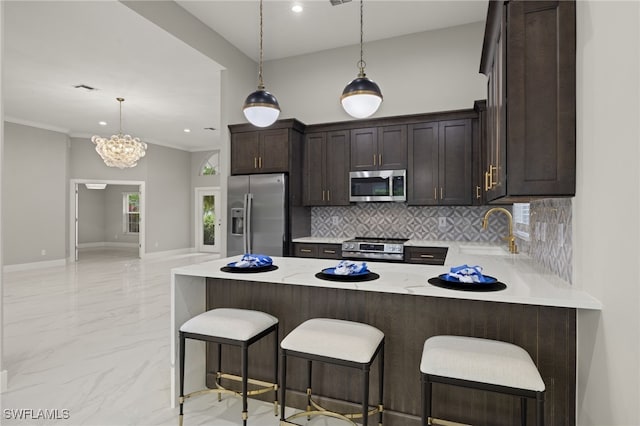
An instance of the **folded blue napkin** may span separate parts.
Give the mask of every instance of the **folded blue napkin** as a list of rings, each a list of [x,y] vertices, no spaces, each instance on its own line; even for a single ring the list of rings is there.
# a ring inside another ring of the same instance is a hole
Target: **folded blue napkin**
[[[447,276],[455,278],[459,281],[465,283],[483,283],[488,282],[493,280],[484,277],[482,273],[483,269],[481,266],[469,266],[465,264],[460,266],[454,267],[451,268]]]
[[[234,263],[233,266],[241,268],[247,268],[251,267],[253,268],[258,267],[262,267],[272,265],[272,260],[269,256],[260,254],[244,254],[240,261]]]
[[[349,275],[360,274],[368,272],[367,266],[365,262],[358,263],[349,261],[348,260],[344,260],[339,262],[339,263],[335,268],[335,275]]]

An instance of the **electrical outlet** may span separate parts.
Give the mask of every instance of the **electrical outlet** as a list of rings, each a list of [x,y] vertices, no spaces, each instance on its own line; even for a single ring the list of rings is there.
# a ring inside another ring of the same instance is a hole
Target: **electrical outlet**
[[[557,227],[557,242],[559,247],[563,247],[564,243],[564,224],[558,224]]]
[[[439,217],[438,220],[438,227],[442,229],[447,227],[447,218],[445,217]]]
[[[541,224],[540,222],[539,236],[539,240],[542,242],[546,242],[546,238],[547,224],[546,222],[542,222]]]
[[[336,226],[339,225],[339,217],[337,216],[333,216],[331,217],[332,223],[332,225]]]
[[[44,256],[46,255],[46,250],[44,249],[41,250],[41,255]]]
[[[156,249],[159,245],[160,244],[156,241],[154,245]]]

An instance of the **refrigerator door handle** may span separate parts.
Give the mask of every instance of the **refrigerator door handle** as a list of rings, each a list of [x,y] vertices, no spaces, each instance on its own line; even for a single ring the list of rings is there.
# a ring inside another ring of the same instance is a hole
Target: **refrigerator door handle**
[[[247,210],[248,204],[248,195],[246,192],[243,196],[243,211],[242,234],[242,247],[243,253],[247,253],[248,248],[247,241],[247,230],[248,208]]]
[[[250,193],[246,194],[245,211],[246,218],[245,219],[246,232],[245,233],[246,243],[246,247],[245,253],[252,253],[252,242],[251,237],[252,239],[251,227],[252,217],[253,195]]]

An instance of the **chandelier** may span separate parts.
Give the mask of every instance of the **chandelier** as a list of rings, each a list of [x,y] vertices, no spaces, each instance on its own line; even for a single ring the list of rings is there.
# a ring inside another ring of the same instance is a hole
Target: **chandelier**
[[[359,73],[356,79],[352,80],[344,89],[341,98],[341,102],[344,109],[348,114],[356,118],[365,118],[370,116],[377,111],[383,99],[381,91],[378,85],[373,81],[366,77],[365,70],[366,64],[363,59],[363,0],[360,0],[360,59],[358,63]]]
[[[112,135],[110,139],[103,138],[97,135],[93,136],[91,140],[96,146],[96,150],[107,166],[112,167],[117,167],[121,169],[135,167],[139,159],[145,156],[146,152],[147,144],[143,142],[139,138],[128,135],[123,135],[122,130],[122,103],[125,98],[115,98],[120,104],[120,122],[119,133],[116,135]]]

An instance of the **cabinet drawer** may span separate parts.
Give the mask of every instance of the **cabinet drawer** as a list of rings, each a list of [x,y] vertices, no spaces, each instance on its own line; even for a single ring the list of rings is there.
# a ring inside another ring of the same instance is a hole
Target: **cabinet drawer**
[[[341,259],[342,255],[342,249],[341,245],[337,244],[318,244],[318,258],[335,259]]]
[[[301,257],[318,258],[318,244],[300,243],[294,243],[294,257]]]
[[[417,263],[435,265],[444,265],[448,249],[447,247],[405,247],[405,262],[410,263]]]

